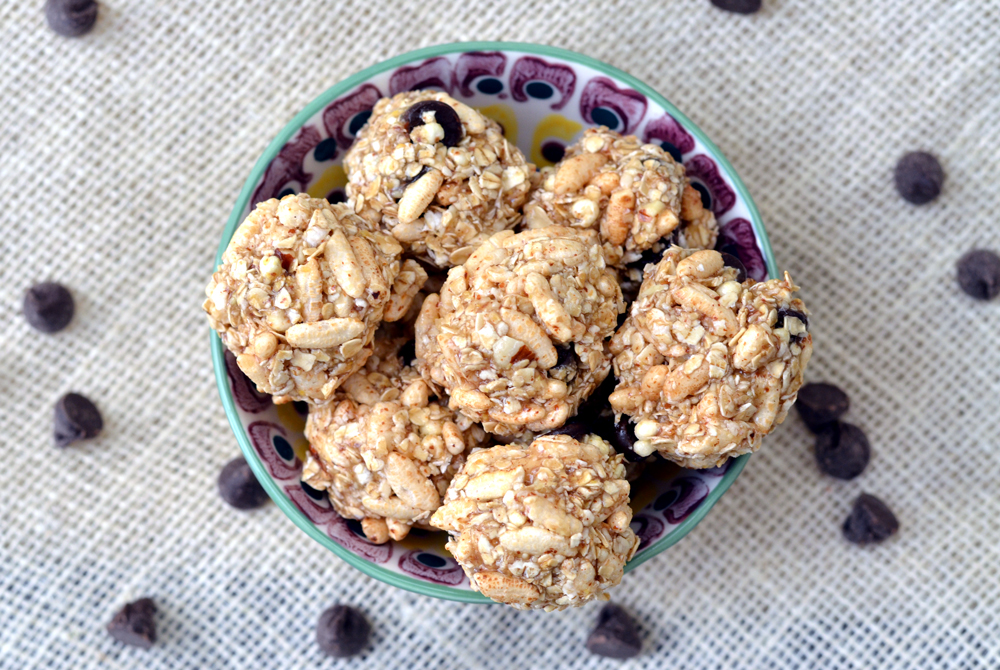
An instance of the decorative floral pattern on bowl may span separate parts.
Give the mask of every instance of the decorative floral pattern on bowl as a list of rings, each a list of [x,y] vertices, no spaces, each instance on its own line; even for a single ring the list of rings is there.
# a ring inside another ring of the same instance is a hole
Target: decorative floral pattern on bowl
[[[600,124],[660,145],[684,163],[706,206],[712,208],[720,224],[719,248],[740,257],[752,277],[763,280],[774,269],[769,246],[754,205],[730,165],[696,127],[654,91],[625,74],[589,58],[550,47],[524,44],[487,43],[445,45],[406,54],[364,71],[327,91],[290,123],[257,164],[240,197],[223,236],[220,253],[239,224],[257,202],[297,191],[342,202],[346,177],[341,162],[379,97],[417,88],[437,88],[478,109],[500,123],[508,137],[537,165],[552,165],[586,127]],[[307,445],[303,434],[304,416],[292,405],[276,406],[245,377],[214,335],[213,354],[220,391],[232,426],[250,464],[276,502],[300,527],[360,570],[391,584],[428,595],[472,602],[487,602],[470,589],[468,579],[444,548],[444,533],[415,529],[404,541],[375,545],[366,540],[358,522],[341,519],[323,494],[298,481]],[[632,487],[633,528],[641,539],[640,549],[626,568],[627,572],[677,541],[699,521],[740,472],[748,455],[713,470],[683,470],[663,462],[649,467]]]

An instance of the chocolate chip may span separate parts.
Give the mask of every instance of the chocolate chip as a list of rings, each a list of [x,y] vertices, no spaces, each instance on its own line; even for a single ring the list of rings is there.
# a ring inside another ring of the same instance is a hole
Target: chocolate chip
[[[263,505],[268,499],[267,493],[256,478],[250,467],[244,458],[240,456],[227,463],[221,471],[218,480],[218,491],[223,500],[236,509],[245,510],[257,508]]]
[[[846,413],[849,407],[849,399],[846,393],[837,386],[827,383],[810,383],[803,386],[799,391],[795,406],[800,416],[808,428],[814,432],[820,431],[828,424],[838,419]]]
[[[365,617],[358,609],[344,605],[335,605],[322,613],[319,620],[316,631],[317,643],[324,652],[331,656],[341,658],[353,656],[359,653],[367,646],[371,632],[371,627]]]
[[[635,453],[634,448],[635,439],[634,430],[627,415],[622,415],[615,425],[613,438],[611,443],[618,453],[622,454],[627,461],[634,462],[639,461],[645,458]]]
[[[402,121],[409,130],[424,125],[423,114],[433,111],[436,123],[441,126],[445,135],[441,141],[447,147],[455,146],[460,142],[463,136],[463,129],[460,118],[453,108],[445,103],[434,100],[426,100],[414,104],[403,114]]]
[[[989,250],[977,249],[967,253],[958,261],[958,281],[961,288],[965,293],[979,300],[990,300],[1000,294],[1000,256]]]
[[[93,402],[84,396],[76,393],[68,393],[58,400],[54,412],[54,435],[56,447],[65,447],[75,442],[96,437],[103,428],[103,421],[100,412]]]
[[[716,7],[725,11],[741,14],[750,14],[755,13],[761,9],[762,4],[762,0],[711,0],[712,4]]]
[[[415,340],[409,340],[401,347],[398,354],[404,363],[406,365],[410,365],[416,357],[415,350]]]
[[[879,498],[863,492],[855,501],[851,511],[844,523],[843,528],[844,537],[850,542],[862,545],[881,542],[897,532],[899,525],[898,520],[889,508]]]
[[[65,328],[71,321],[75,311],[74,299],[68,289],[59,283],[38,283],[28,289],[25,294],[23,302],[23,311],[26,319],[31,326],[37,330],[47,333],[57,332]]]
[[[635,657],[641,652],[642,642],[641,638],[633,620],[623,608],[613,603],[607,603],[599,612],[596,625],[587,638],[586,647],[590,653],[604,657],[618,659],[626,659]]]
[[[290,267],[292,262],[295,258],[291,253],[275,248],[275,254],[278,258],[282,266],[283,270],[288,271]]]
[[[895,186],[901,197],[912,204],[925,204],[937,198],[941,191],[944,180],[944,173],[942,167],[936,157],[926,152],[912,152],[904,155],[897,164],[894,171]]]
[[[578,416],[567,421],[563,426],[550,431],[548,434],[553,435],[567,435],[578,441],[581,440],[593,432],[590,425],[584,420]]]
[[[114,616],[107,626],[107,630],[112,638],[127,645],[149,650],[156,641],[156,633],[154,616],[157,610],[154,601],[149,598],[143,598],[124,605]]]
[[[726,252],[720,252],[725,266],[733,268],[737,270],[737,274],[736,281],[742,283],[746,280],[747,276],[746,268],[740,259],[734,255]]]
[[[68,37],[75,37],[84,35],[92,29],[96,21],[98,13],[98,3],[94,0],[47,0],[44,7],[45,17],[50,28],[57,34]]]
[[[808,317],[802,312],[785,308],[780,308],[777,313],[777,322],[781,324],[787,329],[789,325],[784,321],[789,317],[797,318],[807,330],[809,324]],[[792,335],[790,334],[789,338],[790,342],[798,342],[802,340],[804,335],[800,334]]]
[[[570,346],[556,346],[557,360],[555,365],[547,371],[550,378],[557,379],[569,384],[576,378],[579,366],[579,359],[575,351],[575,347]]]
[[[869,462],[871,454],[870,444],[863,431],[855,425],[844,422],[836,421],[829,424],[817,433],[815,444],[815,452],[818,466],[822,472],[839,479],[849,480],[861,474]]]

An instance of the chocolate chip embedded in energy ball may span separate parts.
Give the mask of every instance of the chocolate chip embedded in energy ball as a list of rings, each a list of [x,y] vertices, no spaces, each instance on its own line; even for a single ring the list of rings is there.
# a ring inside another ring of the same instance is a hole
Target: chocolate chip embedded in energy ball
[[[880,542],[894,534],[899,529],[899,523],[892,511],[879,498],[863,492],[855,501],[851,511],[844,523],[843,528],[844,537],[850,542],[863,545]]]
[[[643,457],[638,454],[634,451],[634,444],[636,440],[633,427],[631,424],[628,416],[623,414],[615,425],[613,439],[610,440],[612,445],[619,454],[622,454],[625,460],[631,462],[643,461]]]
[[[262,506],[268,499],[267,494],[255,476],[245,459],[241,456],[232,460],[224,466],[218,478],[218,487],[219,493],[223,500],[236,509],[247,510]]]
[[[967,253],[958,261],[958,282],[965,293],[977,299],[984,300],[990,300],[1000,294],[1000,256],[990,250],[977,249]]]
[[[107,631],[114,639],[127,645],[149,650],[156,641],[155,619],[156,607],[152,599],[148,598],[143,598],[123,606],[114,616],[107,626]]]
[[[633,620],[623,608],[615,604],[609,603],[600,610],[596,626],[589,635],[585,645],[592,654],[621,660],[635,657],[641,652],[642,642]]]
[[[51,282],[37,284],[28,289],[23,299],[23,311],[26,319],[31,326],[37,330],[47,333],[57,332],[65,328],[71,321],[75,311],[75,305],[72,295],[66,287],[60,284]]]
[[[849,399],[846,393],[837,386],[827,383],[811,383],[803,386],[800,390],[794,406],[807,427],[814,432],[820,431],[828,424],[838,419],[846,413],[849,407]]]
[[[407,127],[411,130],[425,124],[423,115],[430,112],[434,113],[435,122],[442,127],[444,135],[441,141],[447,147],[455,146],[461,141],[463,134],[463,129],[460,118],[455,110],[447,104],[436,100],[424,100],[416,103],[407,109],[402,118]]]
[[[761,9],[762,4],[762,0],[711,0],[712,4],[716,7],[725,11],[741,14],[750,14],[755,13]]]
[[[818,467],[824,473],[839,479],[848,480],[860,475],[870,461],[871,451],[869,441],[861,429],[852,424],[837,421],[827,425],[816,434],[815,451]]]
[[[75,442],[96,437],[103,428],[103,422],[101,414],[93,402],[84,396],[76,393],[68,393],[58,400],[54,412],[54,435],[56,447],[65,447]]]
[[[96,21],[98,13],[98,3],[94,0],[47,0],[44,7],[45,17],[50,28],[57,34],[68,37],[75,37],[84,35],[92,29]]]
[[[341,658],[353,656],[359,653],[367,646],[371,632],[371,626],[365,617],[358,609],[345,605],[335,605],[322,613],[319,620],[316,631],[317,643],[324,652],[331,656]]]
[[[944,179],[944,172],[939,162],[935,156],[926,152],[912,152],[906,154],[900,159],[895,168],[894,175],[895,184],[898,192],[903,199],[913,204],[925,204],[937,198],[941,191]]]

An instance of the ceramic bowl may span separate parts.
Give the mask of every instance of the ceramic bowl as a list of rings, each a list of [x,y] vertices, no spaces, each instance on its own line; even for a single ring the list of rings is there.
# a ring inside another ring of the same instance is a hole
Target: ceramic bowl
[[[346,177],[341,161],[378,98],[417,88],[438,88],[500,122],[507,137],[539,168],[559,160],[563,151],[587,126],[602,125],[662,146],[684,162],[689,176],[720,222],[720,248],[740,257],[750,275],[758,279],[777,274],[771,250],[754,203],[730,164],[699,129],[660,94],[628,74],[586,56],[551,47],[531,44],[479,42],[443,45],[414,51],[377,64],[340,82],[316,98],[283,129],[259,159],[248,178],[222,234],[217,263],[235,230],[257,202],[299,191],[336,201],[343,200]],[[358,522],[341,518],[331,507],[324,494],[302,485],[298,479],[307,445],[303,434],[305,414],[302,404],[274,405],[268,396],[258,393],[213,333],[211,347],[218,388],[233,432],[249,464],[275,503],[304,532],[365,574],[397,587],[430,596],[468,602],[490,602],[470,588],[469,580],[444,548],[445,534],[414,529],[404,541],[375,546],[366,540]],[[680,540],[704,517],[742,471],[749,454],[711,470],[686,470],[665,464],[647,469],[632,488],[633,528],[641,539],[640,549],[624,569],[627,573]]]

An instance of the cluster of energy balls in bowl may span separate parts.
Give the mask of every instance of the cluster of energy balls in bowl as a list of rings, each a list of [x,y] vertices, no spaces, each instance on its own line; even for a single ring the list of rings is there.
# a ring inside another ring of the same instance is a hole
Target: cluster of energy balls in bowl
[[[631,529],[630,483],[649,459],[662,458],[688,468],[709,468],[756,449],[794,403],[812,347],[807,313],[789,276],[756,283],[734,257],[715,251],[718,226],[679,164],[664,149],[600,127],[589,129],[554,167],[537,170],[504,136],[498,123],[439,91],[410,91],[379,101],[345,159],[348,202],[335,204],[300,193],[259,203],[235,233],[206,291],[208,319],[247,376],[276,402],[308,402],[306,434],[311,447],[301,477],[311,487],[326,491],[338,514],[359,521],[369,541],[402,540],[414,526],[448,531],[448,548],[483,595],[519,608],[560,609],[607,597],[640,543]]]

